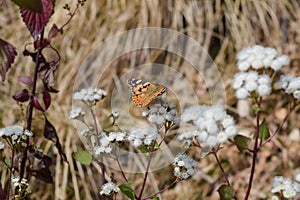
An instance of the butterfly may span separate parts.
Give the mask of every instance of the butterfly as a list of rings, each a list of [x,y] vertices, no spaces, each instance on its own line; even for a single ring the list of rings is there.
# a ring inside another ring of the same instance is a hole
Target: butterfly
[[[132,99],[136,106],[139,107],[144,107],[148,105],[155,99],[159,97],[164,93],[166,92],[167,88],[162,85],[148,82],[149,81],[145,81],[138,79],[133,78],[129,80],[128,79],[128,84],[131,89],[132,93]]]

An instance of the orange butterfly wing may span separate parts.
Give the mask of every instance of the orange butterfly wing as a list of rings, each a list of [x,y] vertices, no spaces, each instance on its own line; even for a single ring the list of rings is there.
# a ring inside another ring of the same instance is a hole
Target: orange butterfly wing
[[[148,105],[155,99],[160,96],[166,91],[166,87],[165,87],[162,85],[152,83],[143,81],[138,79],[132,79],[128,81],[128,85],[131,87],[132,93],[132,99],[136,106],[139,107],[144,107]]]

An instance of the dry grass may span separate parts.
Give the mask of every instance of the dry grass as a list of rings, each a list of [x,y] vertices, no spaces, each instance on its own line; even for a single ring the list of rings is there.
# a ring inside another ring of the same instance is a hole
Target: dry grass
[[[37,180],[31,180],[33,192],[32,199],[95,199],[100,187],[99,167],[95,165],[87,167],[71,161],[71,153],[83,148],[82,144],[72,123],[68,119],[68,114],[71,106],[72,88],[77,71],[84,58],[95,46],[109,37],[129,29],[144,27],[164,27],[184,33],[191,37],[202,45],[212,56],[222,75],[223,81],[227,88],[235,70],[235,56],[238,51],[247,46],[255,44],[259,44],[276,48],[279,52],[287,54],[292,60],[291,67],[287,71],[299,76],[300,46],[300,6],[298,0],[269,1],[251,0],[253,1],[239,0],[192,1],[176,0],[106,0],[93,1],[89,0],[67,28],[63,35],[57,37],[53,44],[61,54],[62,60],[57,79],[57,87],[60,91],[57,95],[53,95],[53,101],[48,116],[56,127],[69,161],[71,165],[63,164],[57,156],[52,170],[55,178],[55,185],[46,185]],[[9,98],[21,88],[16,79],[19,75],[29,74],[34,69],[30,59],[21,56],[24,44],[30,41],[30,37],[20,18],[16,7],[8,0],[0,12],[0,37],[16,45],[19,55],[12,69],[9,73],[8,80],[0,86],[1,96],[0,112],[1,126],[24,123],[24,117],[20,113],[20,108]],[[295,114],[284,128],[282,135],[266,147],[259,157],[252,195],[251,199],[266,199],[270,186],[271,178],[275,175],[283,175],[291,177],[291,171],[300,165],[300,142],[289,135],[293,131],[299,131],[299,114]],[[201,95],[204,103],[209,97],[202,85],[203,80],[198,77],[192,77],[192,73],[182,60],[160,51],[141,52],[137,51],[125,56],[114,62],[106,72],[106,78],[101,81],[101,85],[108,90],[113,87],[112,80],[128,71],[134,66],[155,61],[167,65],[178,66],[178,70],[187,74],[193,82],[198,95]],[[213,159],[209,157],[200,161],[200,168],[204,174],[193,180],[187,181],[164,193],[161,199],[218,199],[216,190],[223,181]],[[249,169],[250,158],[238,153],[235,147],[229,147],[229,149],[221,153],[225,163],[231,163],[225,167],[229,172],[229,177],[241,200],[245,191]],[[153,184],[150,188],[154,191],[169,181],[163,170],[151,175],[150,179]],[[62,8],[65,2],[59,1],[50,23],[62,24],[67,18]],[[53,145],[40,139],[36,142],[45,149],[45,153],[54,156]],[[277,126],[283,109],[279,111],[274,115],[266,117],[270,122],[271,129]],[[227,95],[228,108],[236,111],[236,103],[232,95],[232,91],[228,88]],[[280,108],[282,104],[280,96],[268,105],[274,108]],[[1,166],[1,185],[7,180],[7,171]],[[34,120],[35,130],[41,130],[40,120],[38,116]],[[244,119],[239,119],[239,125],[251,127]],[[141,180],[138,176],[130,175],[139,185]],[[108,55],[116,49],[112,48],[107,51]]]

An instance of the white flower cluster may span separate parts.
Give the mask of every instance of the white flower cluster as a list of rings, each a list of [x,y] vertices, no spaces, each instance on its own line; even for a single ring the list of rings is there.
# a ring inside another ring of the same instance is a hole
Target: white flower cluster
[[[107,92],[101,89],[97,88],[91,89],[93,88],[88,88],[90,89],[82,89],[78,92],[75,92],[73,96],[74,101],[75,100],[79,100],[88,103],[92,103],[92,104],[104,98],[107,94]]]
[[[228,115],[222,106],[216,106],[197,105],[189,108],[185,109],[181,117],[181,122],[191,122],[193,125],[193,129],[185,132],[179,135],[178,139],[182,141],[186,144],[190,145],[193,138],[197,139],[200,143],[204,143],[205,147],[209,149],[213,148],[215,145],[224,143],[230,138],[235,136],[238,132],[233,119],[230,115]]]
[[[26,146],[26,143],[23,141],[28,137],[34,136],[32,135],[34,134],[30,131],[26,129],[25,130],[23,126],[15,125],[14,126],[10,126],[0,129],[0,137],[10,137],[11,139],[12,144],[18,144],[16,143],[23,145],[21,146]],[[5,144],[1,145],[2,146]]]
[[[82,109],[81,107],[74,107],[71,111],[69,117],[69,119],[74,119],[72,120],[77,119],[82,120],[83,116],[84,118],[85,113]]]
[[[280,199],[279,196],[283,196],[286,199],[294,199],[300,192],[300,185],[297,181],[297,179],[296,177],[299,176],[299,173],[297,173],[295,178],[296,178],[296,181],[292,181],[291,179],[282,177],[283,176],[275,176],[273,180],[271,192],[273,193],[272,200]],[[298,180],[299,182],[299,179]]]
[[[256,70],[262,68],[266,68],[270,67],[275,71],[281,69],[284,65],[288,65],[290,62],[288,56],[284,55],[279,56],[277,52],[274,48],[265,47],[258,45],[254,45],[256,46],[248,47],[242,50],[237,54],[238,66],[239,70],[242,71],[246,71],[251,67]]]
[[[174,159],[174,164],[173,162],[174,168],[174,175],[179,178],[182,179],[187,179],[192,176],[195,172],[195,169],[198,165],[196,161],[190,158],[185,154],[178,154]]]
[[[33,133],[30,131],[23,128],[23,126],[15,125],[11,126],[10,126],[0,129],[0,137],[4,136],[11,137],[14,135],[19,136],[25,135],[28,136],[33,136]]]
[[[244,99],[250,96],[251,92],[252,92],[256,91],[259,95],[260,97],[264,97],[270,94],[271,92],[271,80],[269,76],[265,74],[260,75],[255,71],[250,71],[248,72],[241,72],[236,74],[233,80],[232,84],[232,88],[236,90],[235,92],[235,96],[239,99]]]
[[[112,182],[107,182],[109,183],[104,183],[106,184],[102,185],[101,190],[99,193],[101,194],[99,195],[104,195],[108,196],[112,194],[110,193],[116,193],[120,191],[120,188],[117,186]]]
[[[152,127],[147,127],[143,128],[135,128],[131,129],[128,135],[128,136],[127,140],[131,142],[133,146],[138,147],[142,145],[149,145],[154,141],[157,139],[158,133],[157,129]]]
[[[240,51],[237,56],[237,62],[238,68],[241,72],[235,75],[234,79],[232,83],[232,87],[236,90],[234,95],[239,99],[244,99],[250,96],[251,92],[256,92],[260,97],[264,97],[270,94],[272,89],[271,84],[271,80],[268,74],[258,74],[258,72],[252,70],[258,70],[262,68],[269,68],[269,67],[275,71],[279,70],[285,65],[289,65],[290,61],[287,55],[279,55],[275,49],[267,47],[267,48],[263,47],[259,45],[256,45],[251,47],[246,48]]]
[[[281,75],[280,79],[276,84],[276,86],[282,89],[288,94],[292,94],[296,99],[300,99],[300,76],[296,77],[295,77],[290,74],[286,74],[288,75]]]
[[[148,121],[159,126],[163,125],[166,122],[172,122],[176,124],[179,121],[177,117],[176,119],[177,111],[175,105],[171,103],[168,103],[166,98],[164,98],[158,103],[152,104],[148,107],[143,110],[142,115],[146,117],[147,117]]]
[[[112,149],[112,146],[114,142],[121,142],[125,140],[126,134],[127,133],[121,132],[110,132],[108,135],[108,136],[103,133],[103,135],[100,140],[100,142],[99,140],[100,146],[96,146],[94,149],[94,154],[96,155],[100,155],[104,153],[108,154],[111,153]]]

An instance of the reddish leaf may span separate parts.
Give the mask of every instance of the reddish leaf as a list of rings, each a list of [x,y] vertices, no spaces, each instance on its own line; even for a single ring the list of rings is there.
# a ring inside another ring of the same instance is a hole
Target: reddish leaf
[[[10,69],[11,65],[14,61],[15,57],[17,54],[17,53],[14,46],[5,41],[0,38],[0,72],[2,79],[2,81],[5,81],[7,71]]]
[[[49,122],[45,115],[44,114],[45,120],[45,126],[44,133],[44,137],[54,142],[56,147],[57,148],[62,159],[67,162],[67,160],[66,156],[63,152],[61,145],[54,126]]]
[[[58,67],[60,63],[60,56],[56,50],[51,47],[50,47],[43,49],[42,53],[40,53],[38,58],[39,64],[39,76],[42,81],[43,81],[45,89],[49,92],[57,93],[59,91],[52,87],[55,83],[55,74],[54,74]],[[32,52],[26,48],[25,49],[23,52],[23,55],[26,56],[30,56],[35,64],[37,60],[37,52]],[[51,61],[46,60],[45,56],[44,55],[43,56],[44,50],[51,50],[47,52],[47,55],[50,54],[54,56],[50,58],[53,60],[48,59]],[[55,55],[51,54],[54,52]]]
[[[13,99],[17,101],[18,102],[24,102],[28,101],[30,96],[28,91],[27,89],[23,89],[22,91],[13,96]]]
[[[45,38],[43,38],[43,40],[38,39],[34,41],[34,47],[35,49],[47,47],[50,43],[51,41],[49,39]]]
[[[43,112],[46,111],[42,108],[41,104],[40,104],[37,96],[35,96],[34,95],[33,100],[32,102],[34,107],[39,110]]]
[[[49,92],[45,91],[43,91],[43,99],[45,107],[45,109],[46,111],[49,107],[51,103],[51,96]]]
[[[42,12],[43,7],[42,6],[41,0],[25,0],[27,1],[21,0],[11,0],[21,8],[28,9],[26,10],[31,10],[37,12]]]
[[[44,154],[41,160],[38,164],[38,167],[41,168],[47,168],[51,166],[52,165],[52,161],[51,158],[45,155]]]
[[[43,181],[47,183],[53,183],[53,178],[51,174],[51,172],[49,168],[42,168],[38,170],[32,170],[34,169],[29,170],[33,176],[34,176],[38,179]]]
[[[32,86],[33,85],[33,81],[32,81],[31,77],[25,76],[20,76],[18,79],[18,81],[28,86]]]
[[[44,28],[48,22],[50,18],[54,12],[54,2],[51,1],[53,0],[41,0],[42,6],[42,11],[40,12],[36,12],[29,9],[21,8],[20,10],[23,20],[30,32],[34,39],[38,38],[37,37],[37,35],[39,35]]]
[[[62,29],[58,29],[57,25],[55,24],[53,24],[48,34],[48,39],[51,40],[56,37],[58,33],[63,34],[63,33]]]

